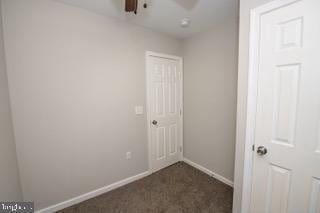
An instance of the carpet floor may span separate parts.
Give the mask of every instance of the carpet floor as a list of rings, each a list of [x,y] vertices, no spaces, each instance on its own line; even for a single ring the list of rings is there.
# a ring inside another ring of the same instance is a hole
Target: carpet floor
[[[129,184],[99,196],[62,210],[60,213],[111,213],[232,213],[232,199],[233,189],[225,184],[186,164],[182,162],[180,162],[142,179]]]

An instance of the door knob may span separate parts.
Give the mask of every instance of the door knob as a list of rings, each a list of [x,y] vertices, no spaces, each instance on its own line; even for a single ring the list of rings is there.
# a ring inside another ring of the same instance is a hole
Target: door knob
[[[158,122],[155,120],[153,120],[152,123],[153,125],[157,125]]]
[[[257,154],[261,156],[266,155],[268,151],[266,147],[262,146],[259,146],[257,149]]]

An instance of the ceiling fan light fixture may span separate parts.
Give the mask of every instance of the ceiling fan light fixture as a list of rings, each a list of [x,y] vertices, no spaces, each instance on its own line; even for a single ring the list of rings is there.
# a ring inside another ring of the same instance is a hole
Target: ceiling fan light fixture
[[[180,25],[182,28],[186,28],[189,27],[191,20],[187,18],[185,18],[181,20]]]

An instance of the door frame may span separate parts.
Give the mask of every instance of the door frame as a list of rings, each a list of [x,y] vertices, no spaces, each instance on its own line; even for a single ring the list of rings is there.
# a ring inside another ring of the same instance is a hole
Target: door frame
[[[243,177],[242,181],[242,190],[240,195],[241,201],[241,209],[235,209],[232,211],[241,213],[250,212],[251,206],[252,183],[253,169],[254,155],[255,151],[254,146],[254,141],[256,118],[257,98],[258,82],[259,60],[259,54],[260,46],[259,42],[260,38],[260,29],[261,16],[272,11],[292,4],[301,0],[275,0],[258,7],[250,10],[249,54],[248,86],[247,95],[247,104],[246,127],[244,147],[244,153],[240,153],[243,157],[244,160],[243,173],[238,175]],[[238,149],[237,152],[241,152]],[[235,186],[240,188],[241,186]]]
[[[146,77],[146,106],[147,118],[148,140],[148,169],[149,173],[153,173],[154,172],[152,156],[152,137],[151,132],[152,134],[151,113],[151,82],[150,67],[150,63],[149,58],[152,57],[156,57],[168,59],[177,60],[179,63],[180,67],[181,77],[179,78],[180,82],[180,106],[181,114],[179,122],[179,124],[181,128],[180,134],[179,149],[180,153],[179,160],[182,161],[183,159],[183,58],[178,56],[160,53],[155,52],[151,51],[146,51],[145,55],[145,59],[146,65],[145,63]]]

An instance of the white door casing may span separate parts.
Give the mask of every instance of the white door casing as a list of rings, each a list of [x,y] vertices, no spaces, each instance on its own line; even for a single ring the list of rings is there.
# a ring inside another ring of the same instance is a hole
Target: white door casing
[[[257,46],[254,50],[250,50],[256,54],[251,55],[252,68],[257,70],[255,75],[251,73],[251,78],[256,78],[256,86],[251,86],[251,89],[256,89],[255,107],[247,108],[255,112],[255,128],[252,135],[255,147],[253,158],[251,205],[251,213],[320,213],[320,53],[320,23],[320,0],[309,0],[291,1],[285,1],[277,1],[264,7],[259,8],[254,15],[256,19],[253,29]],[[267,149],[266,155],[257,155],[257,149],[262,146]]]
[[[174,56],[161,54],[152,52],[146,52],[146,59],[147,85],[147,105],[148,117],[149,153],[149,169],[152,173],[182,160],[182,148],[183,150],[182,134],[183,129],[182,120],[182,58]]]

